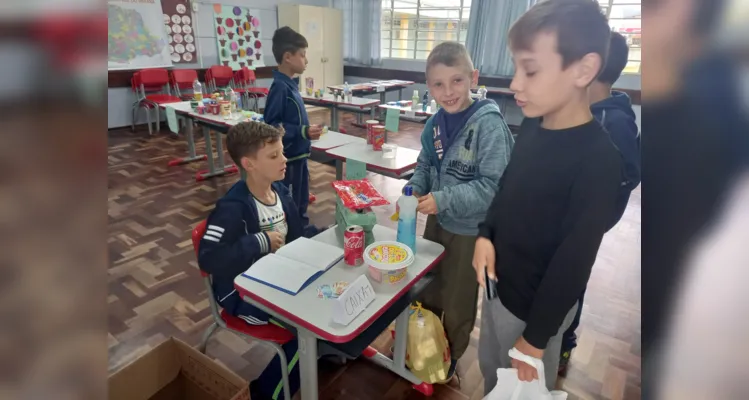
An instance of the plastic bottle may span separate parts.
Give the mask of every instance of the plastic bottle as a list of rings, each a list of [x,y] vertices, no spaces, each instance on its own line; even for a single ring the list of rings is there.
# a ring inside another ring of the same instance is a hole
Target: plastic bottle
[[[430,103],[430,110],[433,114],[434,113],[437,111],[437,104],[435,100],[436,99],[432,99]]]
[[[193,84],[193,86],[194,100],[198,101],[202,101],[203,97],[202,88],[202,84],[196,79]]]
[[[482,85],[479,88],[477,91],[479,99],[479,100],[483,100],[487,99],[487,91],[486,87]]]
[[[398,200],[396,204],[398,216],[397,236],[396,240],[410,247],[414,254],[416,253],[416,220],[417,214],[416,209],[419,202],[413,194],[413,187],[409,185],[404,188],[403,194]]]
[[[236,94],[233,90],[234,89],[229,89],[229,97],[228,95],[231,104],[230,113],[230,117],[233,119],[238,111],[237,108],[237,104],[238,98]]]
[[[422,112],[426,112],[428,104],[429,98],[429,92],[430,91],[426,90],[423,97],[422,106]]]
[[[346,82],[344,82],[344,91],[345,101],[351,103],[352,99],[351,100],[352,95],[351,94],[351,90],[349,84]]]
[[[419,98],[420,100],[419,94],[417,89],[414,89],[413,95],[412,98],[412,110],[417,110],[418,108]]]

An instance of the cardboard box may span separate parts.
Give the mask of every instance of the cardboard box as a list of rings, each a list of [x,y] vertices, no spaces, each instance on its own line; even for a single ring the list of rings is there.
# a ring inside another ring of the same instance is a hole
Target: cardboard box
[[[170,338],[109,377],[108,381],[109,391],[109,400],[250,400],[248,382],[212,360],[184,342],[174,338]]]

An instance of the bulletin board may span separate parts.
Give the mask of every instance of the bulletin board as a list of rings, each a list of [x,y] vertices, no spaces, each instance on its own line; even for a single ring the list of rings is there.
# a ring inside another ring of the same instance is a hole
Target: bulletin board
[[[183,63],[193,63],[197,62],[197,53],[196,48],[197,42],[194,30],[195,23],[193,14],[192,14],[189,0],[161,0],[163,13],[163,20],[167,37],[169,50],[172,63],[178,64]]]
[[[245,67],[253,69],[264,66],[263,58],[264,50],[260,41],[261,23],[258,11],[243,7],[226,5],[214,4],[214,26],[217,42],[220,65],[228,66],[235,70]]]

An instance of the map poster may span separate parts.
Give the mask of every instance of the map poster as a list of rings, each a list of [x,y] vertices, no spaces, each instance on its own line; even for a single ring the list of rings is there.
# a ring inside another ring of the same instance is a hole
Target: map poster
[[[108,0],[108,70],[125,69],[136,69],[160,67],[168,67],[172,65],[163,22],[161,2],[157,0]]]
[[[261,43],[259,12],[243,7],[214,4],[214,24],[217,41],[219,61],[221,65],[228,66],[234,70],[238,70],[245,66],[251,69],[264,65],[263,56],[264,50]]]
[[[163,12],[163,21],[167,36],[169,52],[173,63],[193,63],[197,62],[196,44],[197,44],[193,27],[193,16],[191,12],[191,8],[188,0],[161,0]]]

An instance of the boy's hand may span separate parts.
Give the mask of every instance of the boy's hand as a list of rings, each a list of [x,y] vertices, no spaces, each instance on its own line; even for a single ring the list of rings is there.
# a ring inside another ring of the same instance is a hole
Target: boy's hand
[[[476,241],[472,264],[476,272],[478,283],[486,290],[486,283],[484,277],[484,270],[485,268],[490,279],[496,280],[495,267],[495,249],[493,243],[488,239],[480,236]]]
[[[426,195],[418,198],[418,202],[417,211],[421,213],[429,215],[436,214],[438,210],[437,211],[437,206],[436,202],[432,193]]]
[[[320,137],[322,133],[322,126],[318,125],[312,125],[308,128],[307,132],[307,136],[308,136],[310,140],[318,140]]]
[[[538,374],[538,370],[533,366],[513,358],[511,362],[512,367],[517,369],[518,373],[518,379],[522,381],[528,382],[539,379]],[[517,350],[524,354],[538,359],[542,359],[544,350],[536,348],[530,344],[521,336],[516,342],[514,346]]]
[[[271,253],[274,253],[276,251],[285,244],[284,236],[277,232],[273,231],[269,231],[265,233],[268,235],[271,245]]]

